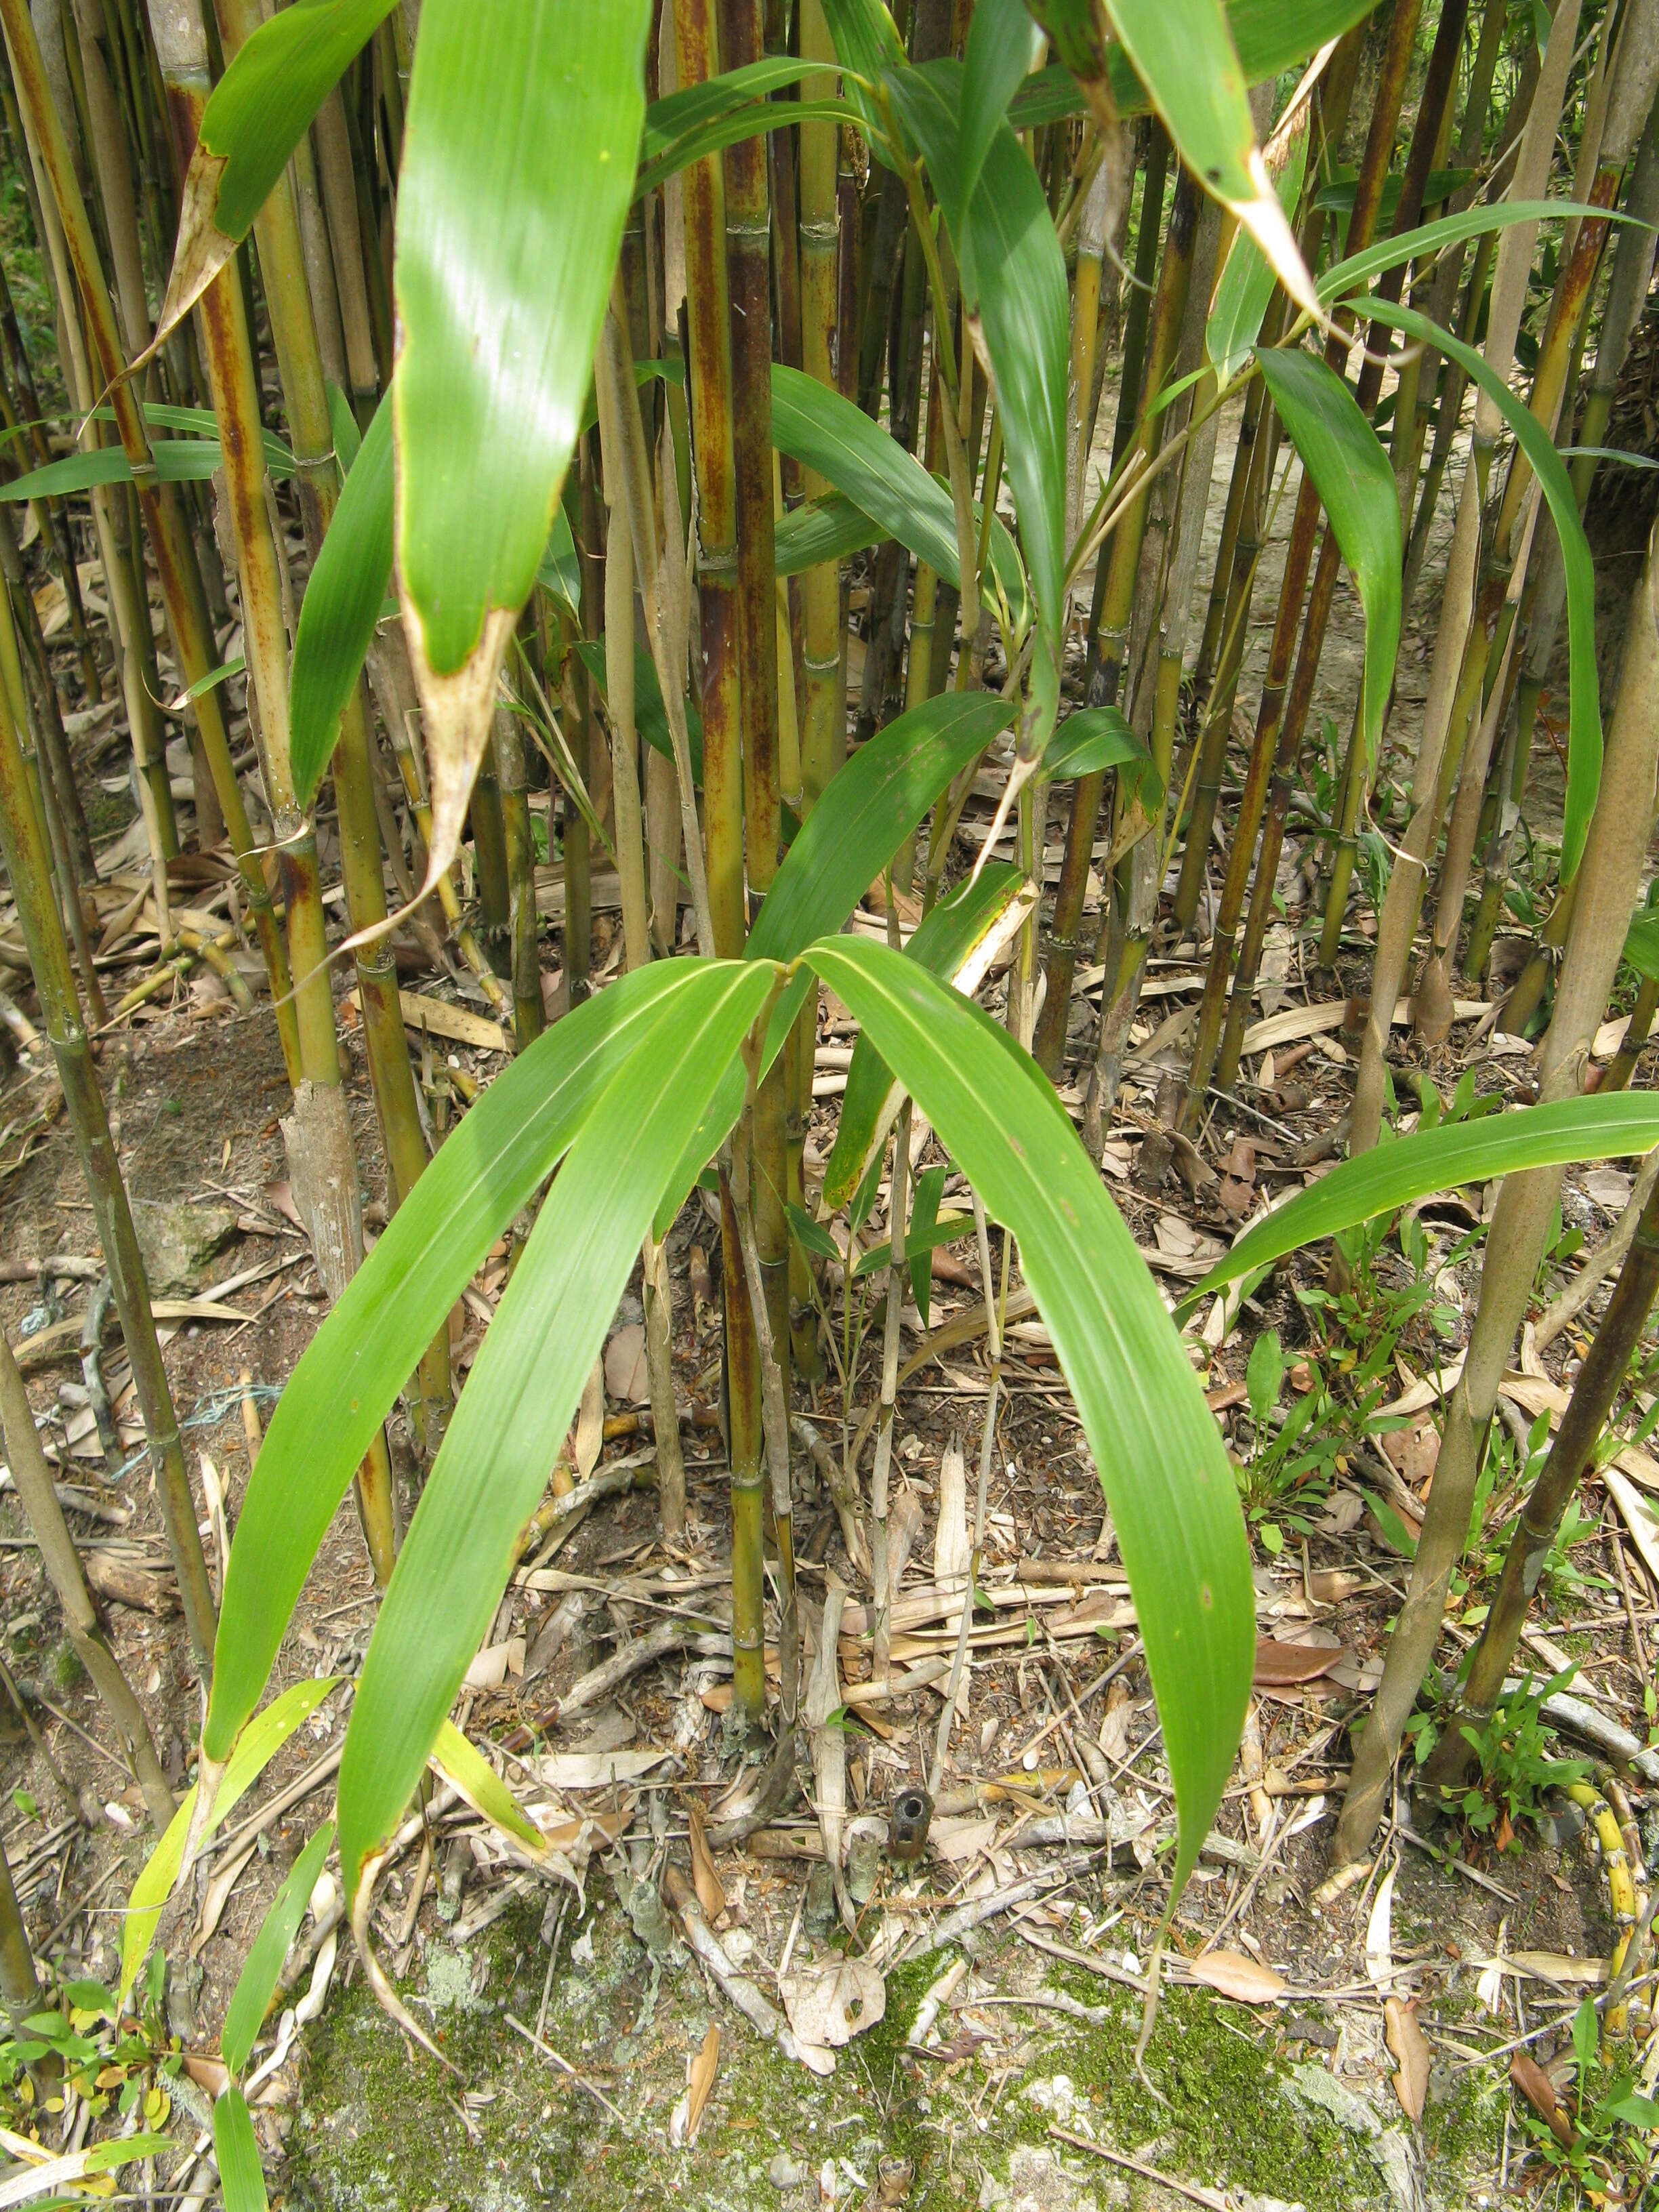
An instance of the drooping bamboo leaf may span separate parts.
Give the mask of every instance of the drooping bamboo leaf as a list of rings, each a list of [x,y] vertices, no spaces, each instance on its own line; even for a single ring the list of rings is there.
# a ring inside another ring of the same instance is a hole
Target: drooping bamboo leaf
[[[979,985],[1024,881],[1022,872],[1012,864],[992,863],[927,913],[904,947],[904,954],[970,994]],[[825,1168],[822,1201],[831,1212],[849,1203],[877,1157],[902,1102],[902,1091],[867,1036],[860,1034],[854,1046],[833,1146]]]
[[[1276,281],[1274,273],[1249,233],[1241,227],[1236,234],[1217,288],[1206,331],[1206,349],[1219,380],[1224,383],[1235,374],[1255,346]],[[1306,129],[1297,131],[1291,152],[1275,187],[1287,221],[1293,220],[1305,176],[1309,138]]]
[[[541,1832],[524,1812],[509,1789],[477,1747],[447,1718],[441,1725],[430,1754],[431,1764],[453,1786],[474,1811],[534,1856],[544,1856],[547,1847]]]
[[[747,942],[745,958],[789,962],[814,938],[840,927],[943,788],[1012,720],[1012,707],[986,693],[946,693],[926,701],[896,719],[859,750],[833,780],[791,845]],[[781,996],[770,1019],[764,1057],[769,1065],[811,988],[811,978],[803,969]]]
[[[652,1225],[652,1237],[660,1243],[666,1237],[691,1191],[735,1127],[744,1102],[747,1076],[739,1060],[728,1068],[666,1185]]]
[[[837,562],[880,542],[886,532],[843,495],[836,491],[783,512],[776,520],[775,562],[776,576],[784,579],[829,562]]]
[[[254,219],[331,89],[393,5],[393,0],[296,0],[252,33],[209,97],[181,196],[179,229],[159,330],[163,336],[187,313],[252,228]]]
[[[277,1751],[337,1686],[337,1676],[326,1676],[299,1680],[281,1694],[242,1731],[225,1761],[203,1841],[221,1825]],[[142,1869],[131,1892],[121,1929],[121,1997],[124,2003],[150,1946],[167,1901],[178,1879],[194,1809],[197,1785],[193,1784]]]
[[[574,1141],[509,1281],[413,1516],[367,1654],[339,1774],[338,1808],[343,1875],[348,1898],[355,1897],[365,1858],[390,1832],[415,1786],[470,1661],[489,1624],[514,1561],[514,1540],[539,1497],[665,1182],[775,980],[770,964],[688,961],[663,963],[677,973],[672,1017],[659,1027],[652,1052],[610,1061],[598,1109]]]
[[[1424,184],[1420,204],[1425,207],[1434,207],[1449,198],[1452,194],[1475,181],[1475,171],[1453,168],[1431,171]],[[1346,215],[1352,211],[1357,194],[1358,172],[1352,169],[1321,188],[1315,197],[1313,205],[1326,210]],[[1391,225],[1397,211],[1404,176],[1395,172],[1383,179],[1376,219],[1379,228]]]
[[[1001,1027],[921,966],[869,941],[840,938],[810,947],[809,961],[860,1020],[988,1206],[1018,1237],[1022,1267],[1048,1326],[1097,1460],[1133,1591],[1164,1736],[1181,1826],[1172,1885],[1178,1895],[1228,1782],[1249,1694],[1255,1638],[1249,1554],[1234,1482],[1214,1423],[1155,1284],[1048,1081]]]
[[[635,712],[637,731],[653,748],[672,762],[673,756],[667,715],[653,659],[636,644],[635,649]],[[703,728],[702,716],[690,697],[684,705],[695,785],[702,787],[703,769]],[[605,644],[581,640],[576,649],[591,682],[597,685],[601,697],[608,698]]]
[[[381,614],[392,569],[394,490],[392,398],[382,398],[356,457],[305,591],[296,631],[291,681],[291,761],[300,805],[308,805],[328,764],[337,737],[340,715],[359,678]]]
[[[1374,762],[1398,655],[1403,551],[1398,490],[1389,459],[1346,383],[1326,362],[1302,350],[1268,349],[1258,362],[1273,401],[1323,502],[1341,551],[1355,577],[1366,617],[1363,720],[1368,757]]]
[[[1246,76],[1221,0],[1103,0],[1108,14],[1157,111],[1194,178],[1234,213],[1256,241],[1287,293],[1305,308],[1317,310],[1315,289],[1255,140]]]
[[[859,118],[872,155],[884,166],[890,167],[883,117],[872,91],[884,73],[904,64],[904,52],[890,15],[879,0],[823,0],[823,14],[837,57],[848,74],[842,77],[845,94]]]
[[[333,436],[337,464],[342,483],[349,475],[361,449],[362,434],[348,396],[339,386],[331,380],[325,385],[331,428]]]
[[[1401,236],[1384,239],[1352,257],[1334,264],[1318,281],[1321,300],[1329,305],[1399,263],[1440,252],[1443,247],[1518,223],[1583,218],[1584,204],[1557,198],[1504,202],[1496,206],[1476,205],[1424,224]],[[1617,210],[1600,211],[1601,220],[1619,223],[1639,220]]]
[[[451,1133],[307,1348],[277,1404],[246,1494],[225,1584],[204,1746],[210,1759],[225,1759],[258,1701],[315,1552],[374,1434],[492,1243],[568,1150],[622,1056],[653,1037],[670,994],[679,985],[678,963],[665,961],[623,977],[565,1017],[512,1062]]]
[[[9,501],[71,495],[106,485],[131,482],[131,465],[120,445],[106,445],[63,457],[0,484],[0,501]],[[150,446],[158,478],[164,483],[207,482],[222,467],[222,454],[217,438],[189,436],[154,439]],[[293,454],[277,441],[267,438],[266,465],[273,478],[284,481],[296,473]]]
[[[1549,507],[1562,556],[1567,596],[1570,696],[1567,775],[1560,867],[1563,882],[1571,881],[1582,857],[1601,780],[1602,739],[1595,631],[1595,573],[1571,480],[1549,434],[1504,380],[1495,375],[1480,354],[1413,309],[1372,297],[1365,304],[1372,317],[1435,347],[1465,369],[1496,404],[1524,452]]]
[[[258,2143],[246,2100],[240,2088],[233,2084],[219,2094],[213,2107],[214,2143],[225,2212],[266,2212],[268,2203]]]
[[[562,503],[555,509],[551,532],[538,574],[538,583],[549,591],[567,612],[574,623],[580,624],[580,574],[571,525]]]
[[[777,450],[832,483],[838,492],[951,585],[959,587],[961,578],[954,511],[948,489],[852,402],[801,372],[775,362],[772,373],[772,435]],[[992,564],[1017,615],[1025,596],[1019,558],[1004,526],[994,518],[990,549]]]
[[[416,46],[399,181],[394,279],[401,337],[393,402],[398,468],[397,575],[424,714],[432,806],[428,885],[449,866],[493,716],[496,678],[507,637],[537,578],[580,417],[632,189],[644,109],[643,65],[650,0],[592,0],[580,9],[544,0],[481,10],[471,0],[426,0]]]
[[[932,1268],[932,1254],[937,1244],[949,1240],[945,1232],[953,1228],[959,1236],[965,1222],[971,1226],[971,1217],[956,1215],[940,1222],[939,1207],[946,1172],[945,1166],[937,1163],[923,1170],[917,1179],[910,1222],[906,1231],[905,1250],[910,1274],[912,1291],[924,1330],[930,1326]]]
[[[740,99],[720,105],[704,119],[650,157],[642,157],[635,187],[635,200],[641,199],[694,162],[751,137],[763,135],[776,128],[777,103],[750,93]],[[802,98],[788,104],[790,123],[824,122],[862,127],[865,118],[860,108],[850,101],[829,98]],[[707,81],[706,85],[688,89],[713,91],[745,72],[738,70]],[[814,72],[823,64],[790,63],[790,72],[798,75]],[[758,70],[772,68],[770,62],[744,65]]]
[[[1138,789],[1152,769],[1150,755],[1120,709],[1111,705],[1074,712],[1058,725],[1042,755],[1042,772],[1052,780],[1066,780],[1115,768],[1133,769]]]
[[[333,1821],[326,1820],[309,1839],[283,1883],[249,1951],[227,2011],[221,2037],[221,2054],[233,2075],[241,2075],[266,2014],[286,1956],[297,1932],[333,1839]]]
[[[1630,924],[1622,957],[1642,975],[1650,979],[1659,978],[1659,915],[1648,908],[1639,910]]]
[[[1435,1191],[1535,1168],[1646,1152],[1659,1140],[1659,1097],[1645,1093],[1622,1092],[1571,1099],[1436,1127],[1382,1145],[1341,1164],[1255,1224],[1181,1302],[1183,1314],[1226,1284],[1311,1243],[1383,1214]]]
[[[640,149],[642,165],[659,158],[687,136],[736,108],[769,97],[797,83],[820,65],[786,55],[769,55],[761,59],[667,94],[651,103],[645,116]]]
[[[971,199],[994,133],[1005,118],[1008,103],[1042,52],[1043,36],[1021,0],[978,0],[964,46],[960,114],[961,191]]]

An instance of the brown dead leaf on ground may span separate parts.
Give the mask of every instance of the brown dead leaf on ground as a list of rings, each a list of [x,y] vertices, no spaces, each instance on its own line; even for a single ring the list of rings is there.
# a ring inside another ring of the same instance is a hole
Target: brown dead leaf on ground
[[[1510,2079],[1547,2123],[1562,2146],[1570,2148],[1576,2136],[1571,2119],[1559,2103],[1549,2078],[1525,2051],[1516,2051],[1510,2056]]]
[[[688,1809],[688,1823],[694,1883],[700,1905],[709,1921],[715,1921],[726,1908],[727,1898],[708,1846],[702,1807],[694,1802]]]
[[[669,2135],[671,2144],[676,2148],[690,2148],[696,2141],[718,2070],[720,2041],[719,2027],[711,2022],[701,2049],[689,2064],[687,2089],[670,2115]]]
[[[1289,1984],[1271,1968],[1244,1954],[1224,1948],[1209,1951],[1187,1965],[1190,1978],[1237,2002],[1253,2005],[1269,2004],[1285,1993]]]
[[[1402,2108],[1413,2124],[1421,2121],[1429,2081],[1431,2059],[1428,2047],[1417,2022],[1414,2006],[1391,1996],[1384,2001],[1385,2032],[1388,2045],[1399,2064],[1393,2083]]]

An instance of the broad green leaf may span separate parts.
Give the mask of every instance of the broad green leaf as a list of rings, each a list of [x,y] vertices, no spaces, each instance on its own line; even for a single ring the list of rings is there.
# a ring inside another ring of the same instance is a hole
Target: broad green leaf
[[[841,493],[832,493],[787,510],[778,517],[775,527],[775,574],[781,580],[878,544],[886,533]]]
[[[536,1857],[545,1856],[546,1844],[541,1832],[520,1806],[508,1788],[476,1746],[447,1718],[441,1725],[429,1759],[476,1812]]]
[[[990,138],[957,244],[964,306],[976,308],[996,381],[998,406],[1005,428],[1006,463],[1042,628],[1057,662],[1065,605],[1066,412],[1069,368],[1069,302],[1064,257],[1042,185],[1023,147],[1006,122],[999,122]]]
[[[997,927],[1021,891],[1023,872],[1012,864],[993,863],[930,910],[904,946],[905,957],[919,961],[933,973],[971,993],[981,978]],[[825,1168],[822,1201],[830,1212],[848,1203],[873,1165],[903,1096],[871,1040],[861,1033],[854,1047],[833,1147]]]
[[[571,524],[562,503],[555,511],[551,532],[538,570],[538,580],[562,605],[575,624],[580,623],[580,567]]]
[[[348,1898],[356,1898],[365,1858],[389,1835],[417,1781],[468,1665],[489,1626],[515,1559],[515,1539],[538,1499],[666,1181],[775,983],[770,964],[688,961],[662,963],[679,971],[669,1016],[657,1026],[651,1050],[606,1060],[607,1082],[552,1187],[501,1301],[408,1530],[366,1656],[340,1770],[338,1809],[343,1875]]]
[[[1249,1553],[1234,1481],[1216,1426],[1158,1288],[1048,1082],[1001,1027],[916,963],[868,941],[842,938],[813,945],[806,957],[855,1014],[991,1212],[1018,1237],[1022,1269],[1048,1326],[1096,1457],[1133,1591],[1164,1733],[1180,1822],[1172,1893],[1178,1896],[1222,1797],[1240,1735],[1254,1662],[1255,1623]]]
[[[1130,764],[1143,774],[1152,769],[1151,757],[1120,708],[1109,706],[1079,710],[1059,723],[1042,755],[1042,772],[1052,780],[1066,780]]]
[[[216,2159],[219,2170],[225,2212],[266,2212],[268,2203],[258,2148],[247,2103],[240,2089],[233,2084],[218,2095],[213,2108],[213,2127]]]
[[[11,501],[34,498],[67,496],[99,487],[132,481],[131,464],[119,445],[109,445],[69,455],[0,484],[0,501]],[[216,439],[186,437],[154,440],[150,447],[159,480],[165,483],[201,482],[210,480],[222,465],[222,455]],[[291,454],[282,463],[268,462],[273,477],[286,478],[295,473]]]
[[[800,371],[775,362],[772,375],[772,436],[777,450],[830,482],[845,498],[956,588],[961,580],[954,510],[948,489],[852,402]],[[1004,526],[994,518],[990,550],[991,562],[1016,615],[1024,599],[1024,583],[1018,555]]]
[[[974,1234],[973,1215],[953,1212],[931,1219],[920,1219],[915,1212],[905,1236],[905,1261],[912,1271],[911,1280],[925,1328],[927,1324],[927,1306],[923,1292],[931,1284],[931,1267],[923,1273],[924,1266],[934,1249]],[[855,1280],[887,1267],[890,1261],[890,1240],[864,1251],[855,1263],[852,1273]],[[926,1176],[944,1176],[942,1168],[927,1170]],[[921,1184],[918,1181],[918,1209],[920,1212]]]
[[[1595,629],[1595,573],[1571,480],[1548,432],[1504,380],[1494,375],[1480,354],[1413,309],[1371,296],[1364,305],[1372,317],[1435,347],[1465,369],[1494,401],[1524,451],[1548,504],[1562,556],[1567,592],[1570,693],[1568,760],[1561,864],[1562,881],[1572,880],[1582,856],[1600,784],[1602,744]]]
[[[1236,233],[1217,287],[1206,331],[1206,351],[1220,382],[1224,383],[1235,374],[1255,345],[1277,277],[1250,234],[1241,227]],[[1300,129],[1276,188],[1287,222],[1294,218],[1304,181],[1308,149],[1308,131]]]
[[[1645,908],[1639,911],[1631,922],[1622,956],[1641,975],[1649,979],[1659,978],[1659,915]]]
[[[977,0],[965,43],[960,112],[962,191],[971,198],[993,136],[1004,119],[1009,101],[1043,51],[1043,37],[1021,0]]]
[[[1220,0],[1103,0],[1103,4],[1155,107],[1194,178],[1233,212],[1258,244],[1288,294],[1305,308],[1317,306],[1313,285],[1258,147],[1248,99],[1248,80]]]
[[[791,1232],[805,1253],[839,1264],[844,1255],[828,1230],[801,1206],[791,1201],[786,1203],[786,1212]]]
[[[276,1753],[338,1684],[337,1676],[307,1678],[292,1685],[249,1723],[228,1750],[202,1841],[222,1823]],[[195,1805],[197,1785],[192,1784],[165,1833],[155,1847],[134,1885],[122,1923],[120,1996],[124,2006],[179,1875]]]
[[[941,1220],[939,1211],[945,1176],[945,1167],[937,1164],[924,1170],[917,1181],[910,1222],[906,1232],[906,1252],[910,1271],[912,1290],[924,1330],[930,1325],[932,1268],[931,1255],[935,1245],[946,1240],[946,1231],[952,1228],[961,1234],[964,1220],[971,1224],[971,1218],[957,1215]]]
[[[1225,1285],[1305,1245],[1399,1208],[1432,1192],[1536,1168],[1646,1152],[1659,1142],[1659,1096],[1623,1092],[1555,1102],[1419,1131],[1346,1161],[1256,1224],[1180,1303],[1182,1314]]]
[[[766,98],[801,81],[821,65],[785,55],[769,55],[756,62],[722,73],[697,84],[680,88],[649,104],[640,143],[641,163],[654,161],[682,139],[735,108]]]
[[[325,99],[392,6],[394,0],[295,0],[250,34],[207,100],[181,198],[179,231],[160,326],[164,334],[188,311],[247,232]]]
[[[411,75],[398,193],[394,284],[401,341],[392,390],[398,470],[397,576],[424,711],[432,807],[428,882],[435,881],[453,857],[472,783],[494,718],[495,679],[508,635],[538,577],[586,396],[632,188],[644,111],[643,68],[650,0],[524,0],[517,7],[480,9],[474,0],[424,0]]]
[[[226,1580],[204,1743],[210,1759],[224,1759],[258,1698],[316,1550],[374,1432],[490,1246],[567,1151],[623,1054],[651,1039],[681,976],[680,962],[657,962],[613,983],[548,1030],[495,1079],[451,1133],[307,1348],[276,1407],[246,1493]]]
[[[1475,171],[1452,168],[1431,171],[1425,183],[1420,203],[1425,207],[1434,207],[1475,180]],[[1356,199],[1358,172],[1349,167],[1340,176],[1320,189],[1312,203],[1319,209],[1346,215],[1351,213]],[[1395,172],[1383,179],[1376,219],[1377,228],[1391,226],[1397,210],[1404,179],[1401,173]]]
[[[334,1837],[333,1822],[325,1820],[307,1843],[282,1885],[248,1953],[226,2014],[221,2037],[221,2055],[233,2076],[242,2074],[266,2015],[285,1958],[301,1924]]]
[[[738,100],[720,106],[706,119],[652,158],[642,158],[635,185],[634,199],[641,200],[696,161],[750,137],[777,129],[778,102],[750,94]],[[789,125],[818,121],[862,127],[864,118],[860,108],[850,101],[828,98],[805,98],[788,103]],[[798,75],[817,72],[823,64],[791,63],[790,69]],[[692,89],[714,89],[730,82],[726,75]],[[744,66],[759,70],[773,66],[768,62]],[[885,160],[884,152],[878,146],[878,157]]]
[[[356,454],[305,591],[296,631],[291,681],[291,753],[294,778],[300,805],[310,805],[337,740],[339,718],[358,679],[379,622],[392,569],[393,511],[392,404],[390,394],[381,399]]]
[[[1355,576],[1366,617],[1364,722],[1368,758],[1374,762],[1398,656],[1403,552],[1399,495],[1389,460],[1346,383],[1326,362],[1300,349],[1267,349],[1258,358],[1272,399],[1325,506],[1341,551]]]
[[[844,68],[843,90],[858,116],[873,155],[884,165],[890,167],[883,116],[873,97],[873,88],[884,73],[904,64],[904,51],[892,18],[880,0],[822,0],[823,14],[837,57]]]
[[[1320,300],[1328,304],[1400,263],[1438,253],[1443,247],[1518,223],[1579,218],[1584,212],[1584,204],[1557,198],[1504,202],[1497,206],[1478,205],[1424,224],[1401,237],[1389,237],[1335,264],[1318,281]],[[1619,210],[1601,210],[1602,220],[1624,222],[1637,220]]]
[[[361,449],[362,434],[349,398],[338,385],[329,380],[325,386],[337,469],[343,483],[349,475]]]
[[[734,1061],[724,1076],[667,1184],[652,1225],[652,1235],[658,1243],[665,1239],[694,1187],[731,1134],[741,1113],[746,1092],[746,1074],[740,1061]]]
[[[177,2138],[161,2131],[142,2131],[133,2136],[107,2139],[94,2146],[87,2154],[84,2172],[88,2176],[111,2172],[129,2163],[163,2154],[178,2148]],[[77,2205],[86,2203],[87,2198],[77,2197],[67,2201]]]
[[[636,644],[635,647],[635,712],[637,732],[659,752],[672,762],[673,756],[667,715],[653,659]],[[608,698],[605,648],[603,643],[581,641],[575,647],[591,681],[597,686],[601,698]],[[703,772],[703,730],[701,714],[689,696],[684,708],[694,782],[701,789]]]
[[[853,755],[820,799],[788,849],[744,949],[747,959],[793,960],[814,938],[839,928],[950,780],[1009,725],[1012,707],[987,693],[945,693],[907,711]],[[794,976],[772,1012],[764,1058],[769,1066],[814,986],[804,969]]]

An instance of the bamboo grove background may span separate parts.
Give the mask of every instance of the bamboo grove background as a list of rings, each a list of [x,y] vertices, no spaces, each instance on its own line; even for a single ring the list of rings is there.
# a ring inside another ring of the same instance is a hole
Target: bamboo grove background
[[[1096,1168],[1155,954],[1185,944],[1205,966],[1145,1146],[1199,1158],[1216,1103],[1253,1079],[1244,1047],[1294,818],[1306,970],[1352,995],[1358,1035],[1344,1164],[1283,1208],[1251,1221],[1205,1287],[1236,1318],[1240,1286],[1298,1244],[1479,1176],[1504,1176],[1461,1379],[1374,1716],[1355,1746],[1339,1861],[1364,1852],[1468,1535],[1482,1444],[1545,1244],[1564,1166],[1659,1140],[1659,1112],[1630,1085],[1659,1003],[1659,941],[1638,909],[1659,761],[1659,591],[1650,547],[1627,600],[1600,603],[1581,516],[1652,464],[1618,443],[1621,374],[1642,337],[1659,220],[1659,5],[1639,0],[608,0],[584,8],[309,0],[3,0],[8,172],[0,400],[0,818],[15,921],[0,945],[49,1042],[131,1359],[188,1633],[211,1705],[187,1805],[177,1811],[55,1505],[9,1352],[0,1353],[8,1454],[67,1612],[168,1840],[147,1874],[157,1907],[288,1722],[254,1717],[307,1565],[349,1480],[385,1605],[354,1715],[339,1802],[341,1856],[361,1935],[377,1855],[432,1755],[465,1762],[445,1715],[529,1523],[559,1514],[577,1480],[563,1442],[618,1294],[641,1267],[658,1484],[665,1534],[684,1529],[667,1232],[700,1174],[719,1206],[735,1712],[752,1729],[766,1714],[769,1633],[781,1647],[781,1707],[757,1820],[796,1784],[800,1626],[793,1583],[792,1408],[845,1403],[832,1485],[851,1563],[874,1594],[877,1675],[886,1671],[890,1468],[905,1294],[941,1241],[972,1237],[994,1357],[978,1476],[981,1537],[1001,1312],[1023,1279],[1060,1349],[1101,1468],[1145,1624],[1183,1833],[1176,1888],[1226,1779],[1249,1682],[1249,1556],[1227,1467],[1179,1339]],[[295,1198],[334,1309],[278,1411],[216,1610],[126,1196],[109,1136],[95,1039],[145,991],[200,963],[276,1024]],[[1522,946],[1499,1025],[1537,1039],[1537,1104],[1395,1139],[1389,1071],[1396,1000],[1427,1047],[1443,1043],[1501,934]],[[1644,1217],[1508,1568],[1463,1695],[1491,1711],[1531,1583],[1597,1438],[1656,1287]],[[97,965],[96,857],[70,731],[84,708],[117,702],[147,858],[156,978],[111,1005]],[[512,1031],[510,1070],[440,1134],[405,1024],[399,969],[425,966]],[[393,1219],[366,1264],[333,979],[349,969],[361,1017]],[[447,1313],[495,1237],[508,1231],[514,1281],[467,1389],[450,1372]],[[812,1073],[830,986],[862,1023],[832,1152],[809,1178]],[[1344,572],[1358,590],[1364,669],[1330,736],[1315,713]],[[860,1379],[845,1373],[848,1231],[866,1245],[886,1182],[870,1351]],[[972,1186],[972,1216],[939,1214],[941,1175],[911,1182],[913,1115],[925,1115]],[[231,925],[215,934],[179,896],[185,847],[228,855]],[[382,1425],[397,1400],[432,1473],[407,1532]],[[1433,635],[1420,714],[1395,698],[1402,624],[1426,607]],[[1644,979],[1613,1064],[1589,1057],[1622,957]],[[1562,764],[1559,848],[1540,867],[1528,789]],[[888,916],[886,948],[839,934],[860,896]],[[1449,1729],[1429,1774],[1455,1785],[1464,1745]],[[62,590],[62,629],[43,632],[40,587]]]

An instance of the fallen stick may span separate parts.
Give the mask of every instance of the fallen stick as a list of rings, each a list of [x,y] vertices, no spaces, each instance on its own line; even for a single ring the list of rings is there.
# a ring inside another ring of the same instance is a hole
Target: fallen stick
[[[665,1874],[668,1900],[679,1918],[690,1947],[728,1999],[764,2039],[773,2042],[786,2057],[800,2063],[812,2071],[827,2073],[834,2069],[833,2055],[826,2052],[829,2066],[823,2066],[798,2044],[784,2016],[752,1981],[736,1968],[704,1916],[693,1888],[681,1870],[671,1864]]]

